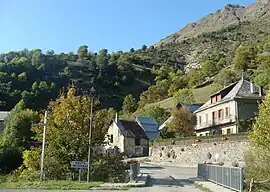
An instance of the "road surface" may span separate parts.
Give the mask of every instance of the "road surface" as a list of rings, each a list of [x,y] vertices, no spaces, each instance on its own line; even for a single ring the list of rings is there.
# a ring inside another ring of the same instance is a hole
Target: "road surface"
[[[192,182],[189,180],[195,179],[196,175],[196,168],[182,168],[176,167],[162,166],[147,164],[141,164],[141,172],[143,173],[147,173],[151,176],[150,185],[149,187],[133,188],[132,188],[126,191],[131,192],[202,192],[202,191],[194,187]],[[5,190],[1,189],[0,192],[17,192],[21,191],[28,192],[56,192],[60,190],[52,190],[46,191],[48,190]],[[107,190],[91,190],[91,192],[97,192],[104,191],[104,192]],[[65,190],[65,192],[75,192],[75,190]],[[113,192],[119,192],[122,190],[113,190]],[[84,191],[79,191],[82,192]]]
[[[141,172],[146,173],[147,173],[151,176],[150,185],[149,187],[139,188],[133,188],[127,191],[134,192],[167,192],[200,192],[202,191],[198,189],[193,186],[193,184],[192,180],[195,180],[196,176],[196,168],[183,168],[177,167],[163,166],[147,164],[141,164]]]

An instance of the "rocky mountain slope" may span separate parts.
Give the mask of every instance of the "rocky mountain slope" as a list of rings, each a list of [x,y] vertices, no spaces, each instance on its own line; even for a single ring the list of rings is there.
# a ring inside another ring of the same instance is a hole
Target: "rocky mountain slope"
[[[253,21],[258,19],[270,17],[270,0],[257,0],[256,2],[245,7],[244,6],[228,4],[224,8],[219,10],[204,17],[195,22],[189,24],[179,31],[175,33],[170,35],[156,44],[157,45],[166,44],[174,42],[178,42],[188,38],[195,37],[199,35],[207,32],[211,32],[220,30],[234,24],[238,24],[242,22],[249,21]]]

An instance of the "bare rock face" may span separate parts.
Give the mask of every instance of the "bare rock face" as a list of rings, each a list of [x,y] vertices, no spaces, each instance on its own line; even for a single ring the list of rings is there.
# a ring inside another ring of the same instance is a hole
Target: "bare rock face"
[[[183,40],[191,37],[195,37],[203,33],[216,31],[234,24],[237,24],[244,21],[251,21],[263,17],[267,18],[267,16],[270,17],[270,0],[257,0],[256,2],[246,7],[240,5],[236,5],[228,4],[224,8],[219,10],[204,17],[195,22],[189,24],[179,31],[175,33],[170,35],[156,44],[157,45],[170,43]]]

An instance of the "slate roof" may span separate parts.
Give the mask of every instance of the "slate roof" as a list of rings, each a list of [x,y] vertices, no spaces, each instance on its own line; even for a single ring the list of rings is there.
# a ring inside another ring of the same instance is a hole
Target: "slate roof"
[[[2,121],[6,118],[7,118],[10,112],[6,111],[0,111],[0,121]]]
[[[186,107],[189,111],[193,113],[195,111],[198,109],[199,109],[199,107],[201,106],[192,104],[188,104],[181,102],[179,102],[178,105],[180,104],[181,105],[184,107]]]
[[[253,92],[251,92],[251,82],[247,81],[248,80],[241,79],[241,80],[228,86],[214,94],[212,96],[216,95],[227,89],[231,90],[219,101],[215,103],[211,103],[211,99],[209,100],[195,112],[198,112],[205,109],[210,107],[215,106],[221,103],[236,99],[253,99],[257,100],[261,99],[260,92],[260,87],[254,84],[253,85]]]
[[[118,119],[117,123],[116,123],[119,128],[125,137],[126,137],[143,138],[148,139],[148,138],[142,127],[135,121],[119,120]]]
[[[259,99],[261,98],[259,94],[260,90],[260,87],[254,84],[253,83],[254,90],[253,94],[250,90],[251,88],[251,83],[248,81],[241,79],[233,88],[224,98],[225,99],[243,98],[248,99]]]
[[[157,137],[158,131],[158,126],[159,128],[157,121],[156,122],[155,118],[151,117],[141,117],[143,116],[137,118],[138,125],[139,124],[144,130],[149,139],[155,139]]]

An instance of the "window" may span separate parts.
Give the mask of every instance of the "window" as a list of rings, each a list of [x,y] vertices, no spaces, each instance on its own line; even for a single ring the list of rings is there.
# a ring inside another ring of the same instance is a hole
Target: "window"
[[[228,128],[226,133],[227,135],[231,133],[231,130],[229,129]]]
[[[210,135],[208,134],[210,133],[206,133],[206,136]]]
[[[213,113],[212,111],[212,118],[213,122],[218,119],[218,111],[214,111]]]
[[[202,121],[202,119],[200,115],[199,117],[199,125],[201,125]]]
[[[201,134],[198,136],[202,137],[202,134]]]
[[[211,99],[211,103],[215,103],[216,101],[216,97],[212,97]]]
[[[113,135],[110,135],[110,143],[113,143]]]
[[[229,116],[229,107],[226,107],[225,110],[225,118],[227,119]]]
[[[135,145],[138,146],[140,145],[140,138],[135,138]]]
[[[223,120],[224,118],[224,110],[222,109],[221,108],[218,112],[218,118],[219,120]]]
[[[216,98],[216,100],[217,102],[221,100],[221,95],[217,95]]]

